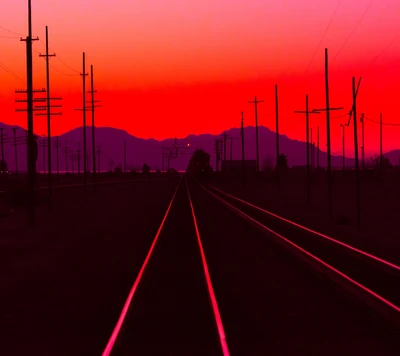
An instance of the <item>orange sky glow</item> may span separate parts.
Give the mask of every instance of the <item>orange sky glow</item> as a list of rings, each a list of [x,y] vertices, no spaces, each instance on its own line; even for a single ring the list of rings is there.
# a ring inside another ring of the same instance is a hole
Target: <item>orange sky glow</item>
[[[366,118],[377,121],[382,111],[384,123],[384,152],[399,147],[400,123],[398,104],[400,97],[400,2],[396,0],[352,0],[344,1],[288,0],[284,1],[238,0],[194,0],[187,2],[176,0],[142,0],[133,2],[128,0],[94,0],[76,1],[32,0],[33,20],[33,34],[41,39],[33,44],[34,88],[46,87],[45,60],[38,55],[45,52],[45,25],[49,26],[50,50],[57,55],[50,60],[51,95],[63,98],[62,116],[54,116],[52,120],[52,135],[61,134],[82,124],[82,113],[73,109],[82,107],[82,52],[86,53],[88,73],[93,64],[96,94],[102,105],[96,112],[96,126],[110,126],[123,129],[138,137],[159,139],[205,133],[217,134],[228,128],[240,126],[241,111],[245,112],[245,125],[254,125],[254,106],[247,103],[255,97],[265,101],[259,107],[259,123],[275,131],[275,110],[274,85],[279,84],[280,133],[299,140],[305,140],[305,118],[293,110],[305,110],[305,96],[308,92],[311,108],[325,107],[324,48],[329,49],[330,106],[345,108],[332,114],[332,153],[341,153],[341,123],[347,122],[352,102],[351,76],[362,77],[357,105],[359,114],[364,113]],[[26,127],[26,113],[17,113],[14,109],[22,107],[14,90],[26,87],[25,43],[19,37],[27,35],[27,0],[14,0],[0,6],[0,122]],[[379,125],[371,121],[365,121],[366,152],[370,154],[379,152]],[[325,149],[326,131],[325,114],[312,116],[310,127],[321,132],[321,148]],[[34,125],[36,134],[46,134],[46,116],[36,116]],[[353,155],[353,126],[346,128],[346,154]],[[329,27],[314,57],[314,53],[329,23]],[[90,76],[85,84],[89,90]]]

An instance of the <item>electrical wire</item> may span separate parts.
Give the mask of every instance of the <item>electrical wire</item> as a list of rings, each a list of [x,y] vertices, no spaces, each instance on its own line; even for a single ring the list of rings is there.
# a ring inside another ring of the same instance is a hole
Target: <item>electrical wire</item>
[[[56,58],[69,69],[78,74],[80,73],[80,72],[71,67],[61,59],[59,55],[56,55],[55,59]],[[39,40],[42,44],[46,45],[45,41]],[[51,49],[49,49],[53,52],[56,52]]]
[[[400,126],[400,123],[388,123],[382,122],[382,125],[389,126]],[[380,122],[369,118],[363,117],[363,119],[364,119],[371,122],[378,124],[380,124]]]
[[[330,64],[331,65],[333,64],[340,53],[357,28],[366,14],[369,10],[371,6],[375,0],[371,0],[371,1],[366,9],[361,16],[344,42],[337,53],[333,59]]]
[[[19,36],[23,37],[25,36],[21,34],[10,30],[2,26],[0,26],[0,29],[2,29],[12,34],[18,35]]]
[[[338,3],[336,8],[329,22],[321,39],[312,57],[306,70],[304,74],[305,75],[307,74],[310,67],[319,48],[328,31],[333,20],[342,1],[340,0]]]
[[[13,77],[13,78],[17,80],[23,84],[25,84],[25,83],[21,77],[20,77],[16,74],[4,64],[5,63],[0,62],[0,67]]]

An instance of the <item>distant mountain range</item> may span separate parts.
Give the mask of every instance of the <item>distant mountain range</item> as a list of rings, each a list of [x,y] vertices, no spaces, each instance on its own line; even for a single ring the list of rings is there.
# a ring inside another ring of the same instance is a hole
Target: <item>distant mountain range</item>
[[[109,127],[95,127],[95,145],[100,147],[101,152],[100,159],[100,167],[102,171],[119,165],[123,168],[124,160],[124,141],[126,140],[127,167],[142,167],[145,162],[153,169],[161,169],[162,163],[162,147],[173,146],[175,140],[171,138],[160,141],[152,139],[144,139],[133,136],[122,130]],[[80,127],[59,136],[59,171],[66,171],[65,149],[72,150],[76,156],[78,146],[83,153],[83,129]],[[284,135],[280,135],[280,152],[286,154],[288,158],[289,166],[306,165],[306,142],[291,139]],[[263,126],[259,126],[260,169],[268,156],[273,163],[275,163],[276,133]],[[221,138],[221,135],[202,134],[198,135],[190,135],[190,144],[192,148],[203,149],[211,155],[211,164],[215,168],[215,159],[214,146],[216,138]],[[10,171],[15,171],[15,158],[14,148],[11,144],[13,137],[13,126],[0,123],[7,141],[4,145],[4,155]],[[244,129],[245,143],[245,159],[256,159],[255,136],[255,127],[249,126]],[[237,160],[241,159],[241,142],[240,129],[233,128],[226,131],[227,136],[233,137],[232,144],[232,159]],[[17,146],[18,165],[19,171],[26,171],[26,145],[22,143]],[[185,170],[191,156],[187,154],[171,160],[171,167],[180,170]],[[88,163],[89,171],[92,166],[92,150],[91,129],[89,125],[86,130],[87,137]],[[39,153],[37,163],[37,171],[43,171],[44,166],[43,147],[41,143],[42,139],[39,139]],[[395,166],[399,163],[400,150],[394,150],[384,154]],[[56,138],[52,136],[52,167],[56,170]],[[332,167],[342,167],[342,156],[332,155]],[[325,167],[327,163],[327,153],[320,150],[319,160],[320,166]],[[17,127],[16,133],[17,137],[26,137],[26,129]],[[72,171],[72,153],[68,153],[68,171]],[[188,144],[187,137],[176,140],[179,146]],[[346,166],[354,166],[354,159],[346,157]],[[230,159],[230,139],[227,139],[227,159]],[[77,171],[78,161],[73,160],[74,171]],[[81,171],[83,166],[83,154],[80,159]],[[317,161],[317,148],[315,148],[315,165]],[[47,168],[47,149],[46,147],[45,159]],[[167,167],[167,159],[165,159],[165,170]]]

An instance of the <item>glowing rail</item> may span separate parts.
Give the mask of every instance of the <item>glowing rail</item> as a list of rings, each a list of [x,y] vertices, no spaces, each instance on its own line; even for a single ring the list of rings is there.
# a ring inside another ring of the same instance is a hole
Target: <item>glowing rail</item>
[[[400,266],[373,255],[364,251],[347,244],[328,236],[311,229],[292,221],[275,214],[271,212],[261,208],[237,197],[223,191],[211,185],[210,186],[214,189],[225,195],[230,197],[247,205],[260,211],[273,217],[288,223],[301,229],[328,240],[351,250],[376,261],[386,265],[396,270],[400,271]]]
[[[394,310],[400,313],[400,308],[386,299],[353,279],[324,261],[304,249],[283,236],[256,220],[225,200],[214,193],[208,189],[201,185],[201,187],[223,203],[231,208],[240,214],[274,235],[283,240],[300,251],[313,259],[329,269],[342,277],[356,286],[382,302]]]
[[[204,272],[211,301],[218,330],[222,351],[224,356],[230,356],[229,351],[227,343],[223,325],[218,306],[214,291],[213,289],[209,272],[202,244],[194,209],[189,191],[186,180],[185,181],[186,187],[190,205],[197,237],[198,242],[200,250],[202,260]]]
[[[120,330],[125,319],[133,297],[147,265],[155,246],[165,222],[170,210],[181,182],[180,180],[175,191],[165,214],[158,230],[147,255],[143,264],[128,296],[118,320],[116,325],[108,342],[103,352],[102,356],[109,356],[118,337]]]

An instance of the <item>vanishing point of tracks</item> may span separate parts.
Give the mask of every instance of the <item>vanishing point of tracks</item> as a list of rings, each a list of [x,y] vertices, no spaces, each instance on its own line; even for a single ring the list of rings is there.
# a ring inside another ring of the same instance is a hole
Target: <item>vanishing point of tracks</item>
[[[110,355],[274,355],[284,354],[309,355],[364,354],[396,355],[399,347],[398,323],[400,314],[400,267],[264,210],[214,187],[188,182],[183,178],[176,189],[148,253],[129,293],[103,352],[103,356]]]

